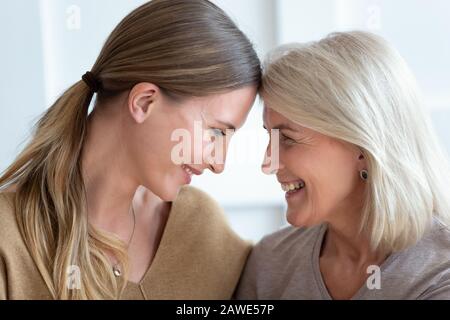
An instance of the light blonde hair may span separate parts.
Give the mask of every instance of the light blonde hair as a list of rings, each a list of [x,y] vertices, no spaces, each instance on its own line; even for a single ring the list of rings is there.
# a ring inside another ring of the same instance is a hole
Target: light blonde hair
[[[0,190],[15,185],[15,211],[20,231],[39,270],[53,297],[59,299],[114,299],[119,298],[127,282],[115,279],[107,254],[111,253],[124,267],[125,281],[127,270],[127,255],[124,244],[115,237],[95,229],[88,223],[84,182],[82,177],[81,156],[87,130],[89,105],[94,94],[83,81],[79,81],[67,90],[43,116],[36,125],[31,141],[0,178]],[[177,99],[192,96],[201,96],[229,91],[246,86],[259,86],[261,75],[260,62],[252,45],[247,38],[221,9],[207,0],[154,0],[141,6],[124,18],[109,37],[91,71],[101,84],[97,99],[105,101],[127,91],[140,82],[149,82],[158,85],[164,94]],[[69,290],[67,271],[72,266],[77,266],[81,272],[81,290]]]
[[[264,67],[261,94],[266,105],[298,124],[323,134],[352,144],[360,148],[367,162],[369,174],[366,197],[362,217],[361,231],[370,234],[372,248],[388,252],[401,250],[419,241],[435,217],[449,227],[450,199],[450,176],[447,158],[437,140],[414,78],[405,62],[397,51],[379,36],[365,32],[353,32],[333,33],[321,41],[304,44],[291,44],[277,49],[270,54]]]

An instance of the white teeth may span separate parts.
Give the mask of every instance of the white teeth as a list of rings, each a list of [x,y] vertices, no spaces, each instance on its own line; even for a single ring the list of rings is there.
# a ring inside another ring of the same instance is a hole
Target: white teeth
[[[300,189],[305,187],[305,183],[302,181],[300,182],[298,182],[286,184],[281,184],[282,190],[286,192],[293,191],[297,189]]]

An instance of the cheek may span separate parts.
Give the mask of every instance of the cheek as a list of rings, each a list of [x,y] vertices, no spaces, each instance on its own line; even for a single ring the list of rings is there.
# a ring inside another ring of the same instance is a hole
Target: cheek
[[[178,192],[179,188],[183,183],[184,176],[181,167],[173,162],[171,158],[172,145],[162,140],[158,141],[155,140],[151,148],[146,150],[146,152],[142,154],[140,171],[138,173],[143,185],[154,193],[164,201],[174,201]]]
[[[326,215],[335,208],[341,204],[353,191],[357,182],[357,172],[353,165],[351,156],[343,150],[334,147],[309,149],[303,146],[299,146],[288,150],[280,151],[280,158],[283,157],[283,161],[287,169],[295,176],[305,180],[307,187],[307,203],[309,210],[314,215]]]
[[[321,213],[326,214],[338,207],[353,193],[357,183],[357,172],[354,166],[354,162],[348,154],[339,149],[331,148],[318,153],[316,157],[311,161],[310,168],[313,195],[315,196],[314,203],[321,208]]]
[[[133,162],[138,164],[138,174],[148,182],[149,180],[160,179],[165,175],[172,172],[175,165],[172,159],[172,151],[178,142],[174,141],[171,141],[172,130],[170,128],[156,127],[148,128],[145,132],[141,132],[139,136],[129,143],[134,144],[133,148],[134,152],[130,155]]]
[[[224,136],[216,135],[210,130],[201,126],[198,126],[189,131],[191,136],[190,147],[191,161],[188,163],[198,166],[204,166],[208,164],[224,164],[226,160],[228,148],[232,135],[228,136]]]
[[[138,170],[137,174],[143,179],[146,184],[150,184],[153,189],[158,181],[162,181],[163,176],[169,172],[168,168],[170,167],[172,163],[170,155],[170,150],[167,149],[167,145],[163,143],[163,141],[154,140],[150,145],[140,148],[136,157],[139,162]]]

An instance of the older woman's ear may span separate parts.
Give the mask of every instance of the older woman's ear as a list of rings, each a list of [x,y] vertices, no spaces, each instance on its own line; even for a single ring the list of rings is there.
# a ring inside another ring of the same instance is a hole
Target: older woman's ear
[[[361,153],[358,158],[360,162],[359,167],[359,174],[361,179],[365,181],[368,180],[369,176],[369,173],[367,169],[367,163],[366,163],[364,155]]]

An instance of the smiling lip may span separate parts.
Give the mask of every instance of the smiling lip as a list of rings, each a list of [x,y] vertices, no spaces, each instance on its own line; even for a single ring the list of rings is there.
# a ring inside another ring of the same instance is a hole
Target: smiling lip
[[[202,175],[202,172],[192,167],[185,164],[184,163],[183,167],[188,168],[193,174],[198,176]]]
[[[279,180],[280,185],[281,183],[281,188],[285,191],[285,195],[286,201],[290,202],[291,201],[296,198],[301,197],[304,193],[304,189],[306,188],[306,184],[304,180],[300,179],[296,180],[290,181],[283,181]]]
[[[285,182],[279,181],[283,190],[283,191],[287,192],[292,191],[298,189],[303,189],[306,185],[304,181],[305,180],[300,179],[298,180],[289,182]]]
[[[300,188],[302,189],[297,189],[292,191],[286,192],[285,197],[287,201],[291,200],[296,197],[301,196],[304,194],[304,188]]]
[[[184,164],[182,167],[185,177],[185,184],[189,185],[192,181],[192,175],[200,175],[203,173],[191,167]]]
[[[192,178],[191,174],[189,174],[183,167],[184,177],[184,182],[187,186],[188,185],[192,182]]]

